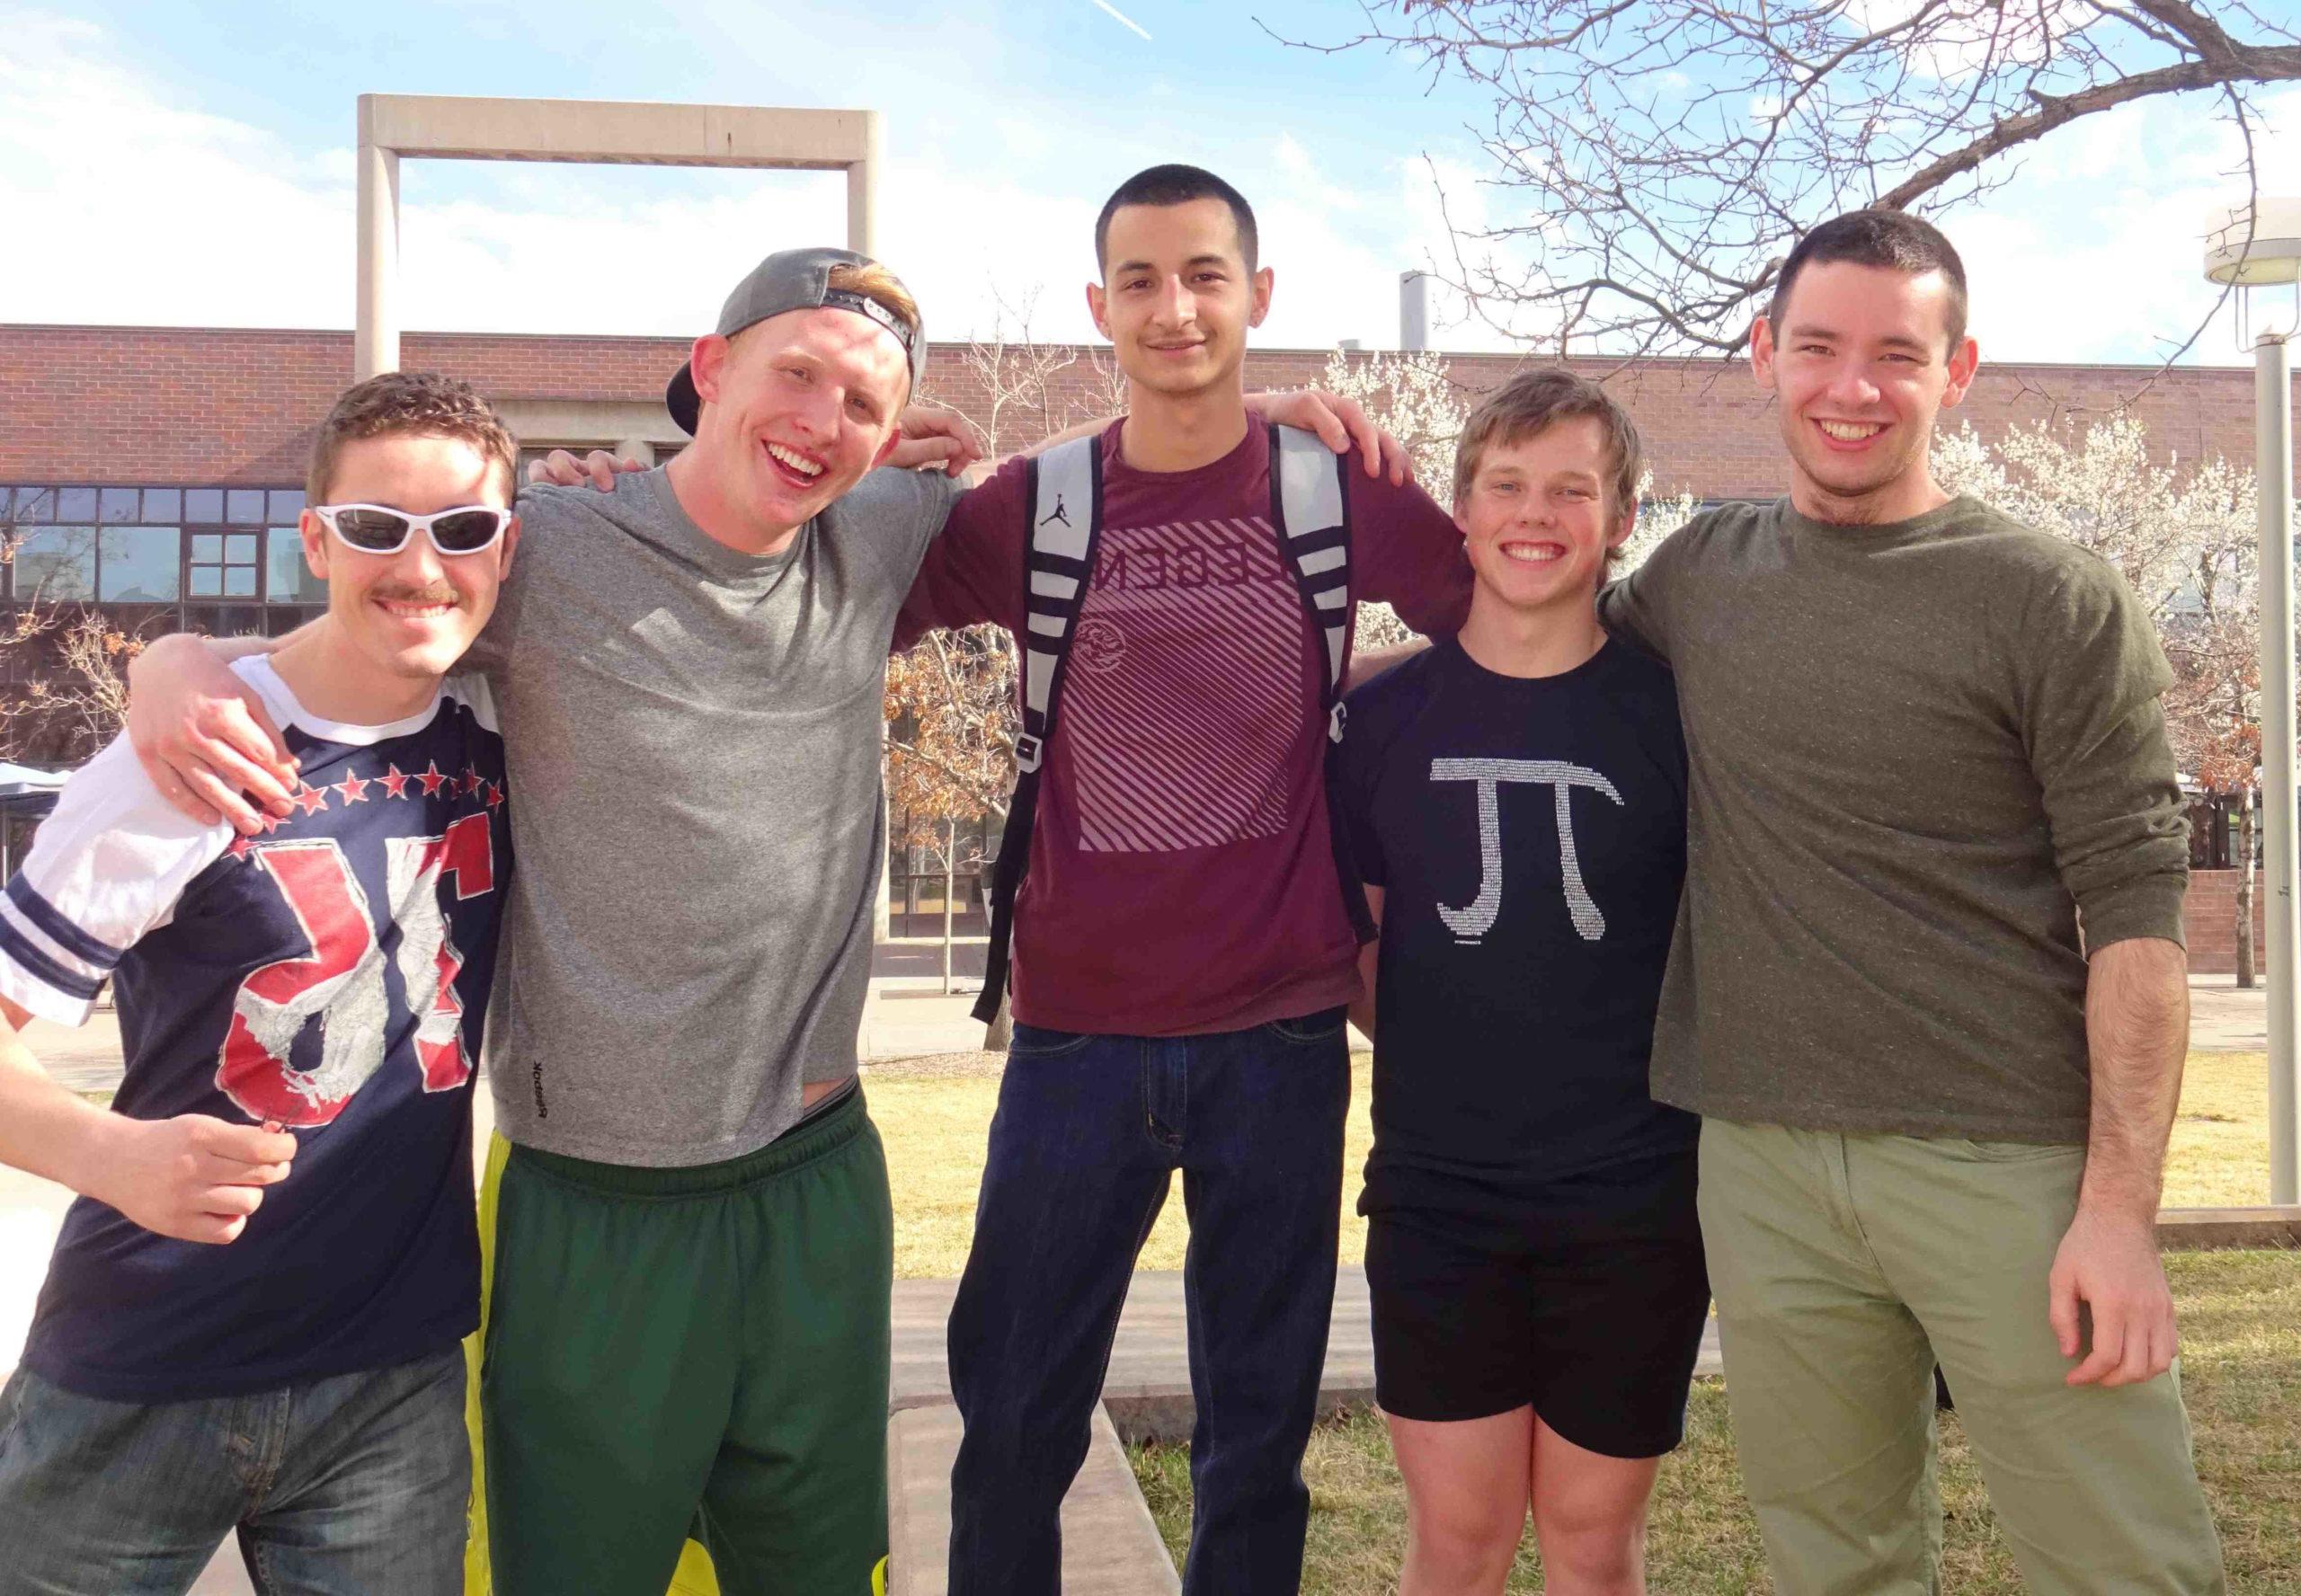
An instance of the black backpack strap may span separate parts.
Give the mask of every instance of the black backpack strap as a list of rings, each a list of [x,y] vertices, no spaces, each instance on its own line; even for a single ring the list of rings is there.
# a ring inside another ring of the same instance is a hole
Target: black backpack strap
[[[1088,581],[1100,522],[1101,438],[1090,435],[1063,443],[1028,461],[1026,471],[1026,554],[1024,567],[1026,625],[1017,637],[1021,658],[1022,728],[1016,745],[1017,776],[995,863],[985,981],[973,1015],[991,1024],[1008,986],[1014,902],[1028,866],[1042,767],[1054,728],[1075,625]]]
[[[1351,563],[1351,535],[1346,474],[1351,467],[1349,455],[1336,456],[1314,434],[1275,424],[1270,430],[1273,520],[1280,530],[1283,554],[1325,651],[1325,707],[1329,743],[1326,778],[1330,841],[1347,915],[1362,944],[1373,938],[1375,929],[1340,811],[1336,783],[1338,763],[1332,746],[1343,739],[1346,713],[1341,696],[1352,647],[1355,616]]]

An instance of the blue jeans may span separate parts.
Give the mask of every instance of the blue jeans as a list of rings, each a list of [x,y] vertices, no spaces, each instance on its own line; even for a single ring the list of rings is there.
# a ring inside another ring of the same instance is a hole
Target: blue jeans
[[[182,1596],[227,1535],[235,1531],[253,1585],[263,1596],[460,1596],[470,1483],[463,1352],[458,1349],[399,1367],[327,1379],[245,1396],[138,1405],[82,1396],[20,1368],[0,1396],[0,1596]]]
[[[1193,1536],[1182,1582],[1187,1596],[1283,1596],[1298,1589],[1310,1499],[1299,1468],[1315,1413],[1334,1290],[1349,1068],[1342,1010],[1239,1032],[1163,1039],[1066,1033],[1017,1024],[990,1136],[973,1243],[948,1324],[949,1370],[965,1431],[952,1476],[951,1596],[1041,1596],[1060,1591],[1060,1503],[1081,1464],[1133,1263],[1179,1167],[1191,1233],[1184,1275],[1195,1412]]]

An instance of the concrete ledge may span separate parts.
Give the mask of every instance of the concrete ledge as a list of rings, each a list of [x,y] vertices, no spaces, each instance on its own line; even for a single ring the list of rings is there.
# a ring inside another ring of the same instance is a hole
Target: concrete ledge
[[[2301,1247],[2301,1205],[2275,1205],[2257,1207],[2221,1209],[2175,1209],[2160,1211],[2156,1232],[2162,1248],[2170,1251]]]
[[[1180,1583],[1106,1412],[1096,1409],[1088,1457],[1062,1508],[1062,1587],[1067,1596],[1179,1596]],[[950,1519],[949,1476],[963,1429],[956,1410],[946,1403],[903,1409],[893,1415],[889,1427],[890,1596],[946,1596],[947,1555]]]

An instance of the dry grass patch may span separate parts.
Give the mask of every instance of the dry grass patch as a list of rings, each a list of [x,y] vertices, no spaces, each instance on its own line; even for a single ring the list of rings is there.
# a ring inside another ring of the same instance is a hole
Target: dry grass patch
[[[964,1264],[1003,1056],[996,1053],[958,1053],[871,1066],[865,1078],[872,1112],[886,1144],[896,1212],[896,1273],[911,1278],[955,1278]],[[2261,1054],[2194,1053],[2189,1059],[2181,1113],[2170,1152],[2165,1199],[2168,1207],[2249,1206],[2267,1201],[2266,1062]],[[1346,1130],[1340,1255],[1345,1264],[1363,1261],[1366,1223],[1354,1210],[1364,1162],[1372,1139],[1369,1116],[1371,1054],[1353,1054],[1354,1094]],[[1142,1255],[1139,1268],[1180,1270],[1187,1235],[1177,1180]]]
[[[2253,1206],[2268,1202],[2268,1065],[2262,1053],[2194,1053],[2187,1060],[2180,1110],[2169,1148],[2163,1205],[2170,1208]]]

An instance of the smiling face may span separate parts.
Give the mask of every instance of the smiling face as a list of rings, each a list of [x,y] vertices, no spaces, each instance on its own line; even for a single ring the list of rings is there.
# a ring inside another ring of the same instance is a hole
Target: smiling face
[[[1847,524],[1875,524],[1909,519],[1947,501],[1930,477],[1930,442],[1938,412],[1962,401],[1977,365],[1977,349],[1969,336],[1950,341],[1952,288],[1940,270],[1915,273],[1835,260],[1805,266],[1796,278],[1777,326],[1762,317],[1753,328],[1751,348],[1756,380],[1777,396],[1780,426],[1793,466],[1792,502],[1799,511],[1816,519]]]
[[[1454,512],[1479,590],[1479,601],[1495,600],[1519,611],[1568,605],[1586,608],[1604,578],[1608,550],[1627,540],[1634,526],[1636,505],[1613,505],[1608,487],[1617,470],[1604,427],[1595,416],[1570,415],[1515,439],[1494,439],[1485,447]]]
[[[1110,217],[1106,241],[1105,280],[1088,288],[1088,306],[1097,328],[1112,341],[1118,363],[1131,381],[1156,393],[1181,397],[1240,384],[1247,332],[1267,315],[1273,279],[1270,270],[1248,270],[1232,210],[1221,198],[1204,198],[1172,205],[1123,205]]]
[[[697,519],[717,538],[760,553],[772,547],[851,488],[899,442],[898,421],[911,381],[909,357],[893,333],[859,313],[824,306],[772,316],[728,339],[710,336],[696,341],[691,356],[692,377],[702,403],[694,445],[680,458],[702,492]]]
[[[474,554],[443,557],[420,530],[395,554],[368,554],[350,548],[307,509],[299,526],[308,565],[329,587],[329,616],[362,663],[399,680],[437,679],[462,657],[491,616],[518,537],[516,519],[493,546]],[[509,507],[510,484],[504,465],[464,439],[428,435],[386,434],[342,442],[324,488],[324,503],[368,503],[417,514],[467,506]]]

